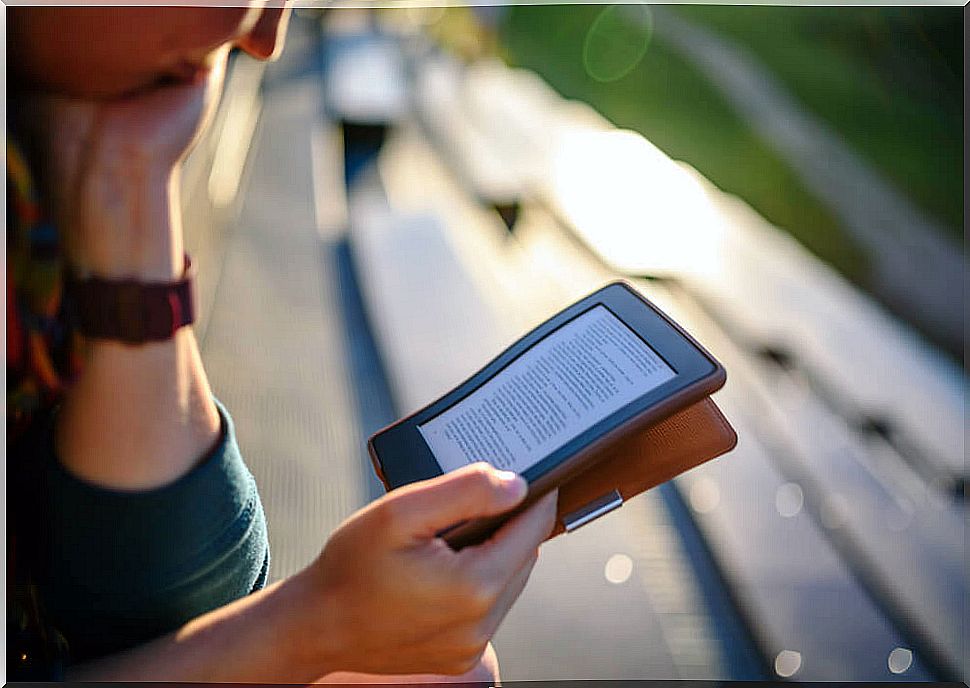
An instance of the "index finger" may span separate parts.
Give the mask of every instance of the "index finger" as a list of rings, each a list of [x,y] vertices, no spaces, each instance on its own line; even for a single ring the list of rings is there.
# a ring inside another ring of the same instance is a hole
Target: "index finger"
[[[470,552],[468,556],[476,561],[473,565],[485,567],[497,576],[509,576],[534,555],[538,547],[550,534],[554,526],[558,496],[558,489],[545,495],[523,512],[508,521],[490,538],[482,544],[461,550]]]

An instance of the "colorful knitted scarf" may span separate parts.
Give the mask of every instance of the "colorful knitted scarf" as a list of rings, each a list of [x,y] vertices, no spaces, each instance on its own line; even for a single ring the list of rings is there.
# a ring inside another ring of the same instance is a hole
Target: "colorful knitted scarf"
[[[30,170],[20,149],[8,136],[7,149],[7,415],[8,445],[26,429],[35,415],[57,403],[66,385],[76,378],[81,366],[81,339],[73,330],[62,296],[63,266],[56,229],[43,212]]]

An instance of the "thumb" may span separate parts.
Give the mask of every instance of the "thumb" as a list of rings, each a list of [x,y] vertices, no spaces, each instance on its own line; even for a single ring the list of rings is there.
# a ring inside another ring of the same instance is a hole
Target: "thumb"
[[[465,520],[496,515],[511,510],[525,498],[527,491],[526,481],[513,472],[499,470],[486,463],[476,463],[441,476],[402,487],[386,496],[392,519],[391,530],[402,540],[427,539],[435,537],[441,530]]]

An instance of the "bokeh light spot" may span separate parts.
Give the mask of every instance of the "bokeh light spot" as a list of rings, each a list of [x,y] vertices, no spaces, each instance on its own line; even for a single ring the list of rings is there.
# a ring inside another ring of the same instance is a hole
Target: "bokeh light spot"
[[[615,584],[620,584],[626,582],[631,576],[633,569],[633,561],[629,556],[622,554],[615,554],[608,559],[605,566],[604,575],[609,582]]]
[[[595,80],[601,82],[612,82],[620,79],[630,73],[643,58],[648,48],[653,31],[653,19],[649,6],[642,4],[608,6],[601,11],[591,25],[586,35],[583,48],[583,62],[586,73]]]
[[[775,658],[774,666],[776,674],[781,677],[785,678],[793,676],[801,667],[802,657],[799,652],[790,650],[782,650]]]
[[[901,674],[908,670],[912,664],[913,659],[913,655],[912,651],[906,648],[898,647],[892,650],[888,657],[888,668],[894,674]]]
[[[797,483],[790,482],[782,485],[776,490],[776,508],[781,517],[790,518],[801,512],[804,502],[804,495],[802,489]]]

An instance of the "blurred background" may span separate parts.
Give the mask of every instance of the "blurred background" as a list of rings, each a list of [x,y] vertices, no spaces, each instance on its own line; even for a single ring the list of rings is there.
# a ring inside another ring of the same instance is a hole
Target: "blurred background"
[[[968,680],[966,399],[962,8],[597,5],[297,9],[282,59],[267,66],[236,55],[213,128],[186,163],[183,202],[202,306],[199,337],[214,390],[233,412],[243,450],[259,484],[268,516],[276,579],[305,565],[344,516],[381,494],[364,448],[367,436],[453,387],[532,326],[610,279],[623,276],[681,323],[725,364],[730,381],[715,399],[740,433],[738,449],[631,501],[620,510],[544,547],[533,579],[494,640],[506,680],[640,678],[844,680]]]

